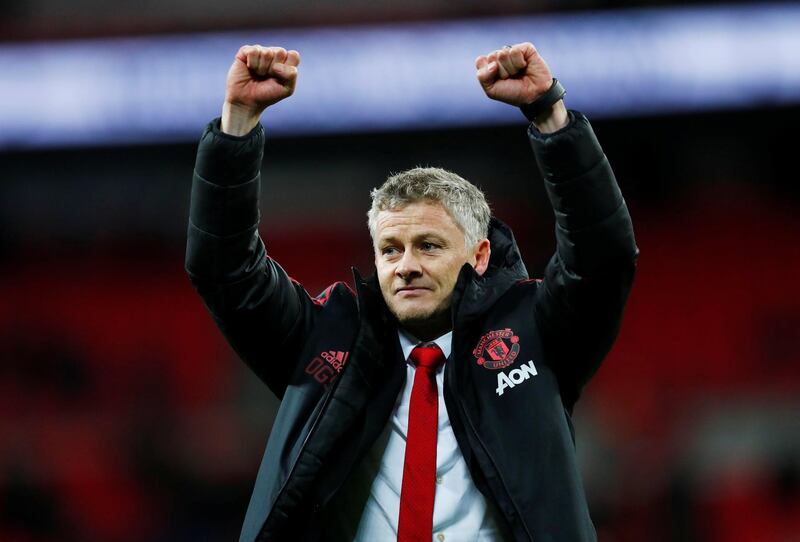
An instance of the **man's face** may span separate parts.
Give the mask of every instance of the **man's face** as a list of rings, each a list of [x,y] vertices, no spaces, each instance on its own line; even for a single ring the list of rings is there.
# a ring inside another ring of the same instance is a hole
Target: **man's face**
[[[461,267],[468,262],[474,266],[482,259],[488,260],[488,241],[483,241],[473,248],[466,248],[464,234],[440,204],[431,202],[415,202],[399,209],[380,211],[377,216],[374,242],[376,267],[383,296],[390,310],[402,324],[421,338],[426,327],[438,328],[449,325],[449,310],[453,291]],[[481,274],[485,269],[485,265],[475,268]]]

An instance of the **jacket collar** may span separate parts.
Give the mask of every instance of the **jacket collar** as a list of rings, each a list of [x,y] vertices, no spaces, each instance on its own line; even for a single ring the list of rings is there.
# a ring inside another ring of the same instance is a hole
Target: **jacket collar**
[[[511,229],[493,216],[490,222],[489,235],[491,254],[489,265],[485,273],[480,277],[471,265],[465,264],[462,268],[455,289],[453,299],[453,313],[454,323],[465,323],[474,319],[482,314],[498,300],[515,282],[529,278]]]

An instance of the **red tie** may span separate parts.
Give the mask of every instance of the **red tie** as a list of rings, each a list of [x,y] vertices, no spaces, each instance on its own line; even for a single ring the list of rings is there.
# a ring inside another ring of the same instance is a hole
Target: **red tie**
[[[438,398],[436,378],[436,370],[445,360],[444,353],[435,345],[430,346],[416,346],[409,357],[416,367],[410,402],[407,437],[401,495],[397,542],[418,542],[431,540],[433,528],[433,517],[436,469],[436,453],[438,429]]]

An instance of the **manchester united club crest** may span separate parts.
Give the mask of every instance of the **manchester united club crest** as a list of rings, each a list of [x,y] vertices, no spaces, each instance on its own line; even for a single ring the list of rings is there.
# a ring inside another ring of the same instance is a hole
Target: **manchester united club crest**
[[[480,340],[473,352],[478,364],[488,369],[502,369],[512,364],[518,356],[520,350],[519,339],[509,327],[504,329],[492,331],[484,335]]]

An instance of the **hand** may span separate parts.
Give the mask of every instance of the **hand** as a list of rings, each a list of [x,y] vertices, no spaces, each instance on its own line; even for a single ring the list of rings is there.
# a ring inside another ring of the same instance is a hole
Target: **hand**
[[[488,97],[506,103],[516,106],[532,102],[547,91],[552,83],[552,75],[547,65],[532,44],[528,42],[504,48],[476,58],[477,78]]]
[[[293,94],[295,87],[300,59],[299,52],[292,50],[288,51],[279,47],[265,47],[258,45],[247,45],[240,48],[228,72],[222,118],[222,131],[234,135],[244,135],[254,128],[266,108]]]
[[[477,78],[487,96],[492,99],[517,106],[533,102],[551,88],[553,79],[549,68],[532,43],[526,42],[507,47],[476,58]],[[562,99],[553,105],[549,112],[536,119],[535,124],[543,133],[553,132],[567,124],[568,115]]]

